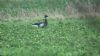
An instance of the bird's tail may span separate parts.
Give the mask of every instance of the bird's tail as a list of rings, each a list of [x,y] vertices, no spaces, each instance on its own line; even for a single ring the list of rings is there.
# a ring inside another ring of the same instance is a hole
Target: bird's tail
[[[38,25],[32,24],[32,26],[37,27],[38,27]]]

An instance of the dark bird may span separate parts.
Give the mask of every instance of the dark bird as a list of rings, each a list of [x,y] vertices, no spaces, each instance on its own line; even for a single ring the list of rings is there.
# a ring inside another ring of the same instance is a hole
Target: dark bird
[[[48,15],[44,15],[44,17],[43,22],[39,22],[32,24],[32,26],[37,27],[41,27],[42,28],[47,26],[48,24],[48,23],[47,19]]]

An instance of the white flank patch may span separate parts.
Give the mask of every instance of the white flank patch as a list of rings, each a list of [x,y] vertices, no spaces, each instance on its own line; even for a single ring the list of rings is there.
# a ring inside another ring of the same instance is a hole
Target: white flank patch
[[[40,27],[43,27],[44,25],[44,23],[40,24]]]

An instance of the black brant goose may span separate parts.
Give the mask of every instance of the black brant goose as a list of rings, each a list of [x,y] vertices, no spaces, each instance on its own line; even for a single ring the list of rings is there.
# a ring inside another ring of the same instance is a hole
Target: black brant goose
[[[42,20],[45,20],[43,22],[39,22],[32,24],[32,26],[37,27],[41,27],[42,28],[47,26],[48,24],[48,23],[47,19],[48,15],[44,15],[44,18],[46,18]]]

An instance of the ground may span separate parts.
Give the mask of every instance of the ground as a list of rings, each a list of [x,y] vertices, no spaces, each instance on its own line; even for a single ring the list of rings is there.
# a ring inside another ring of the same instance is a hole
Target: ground
[[[14,20],[4,21],[0,21],[0,55],[3,56],[100,56],[100,33],[99,28],[93,27],[91,26],[90,22],[92,22],[91,20],[89,21],[90,20],[80,19],[66,19],[60,22],[60,24],[57,20],[53,20],[49,19],[48,22],[49,20],[48,26],[44,28],[37,28],[32,26],[32,22],[33,23],[35,22],[31,20],[21,21]],[[100,24],[99,20],[97,23],[98,26]]]

